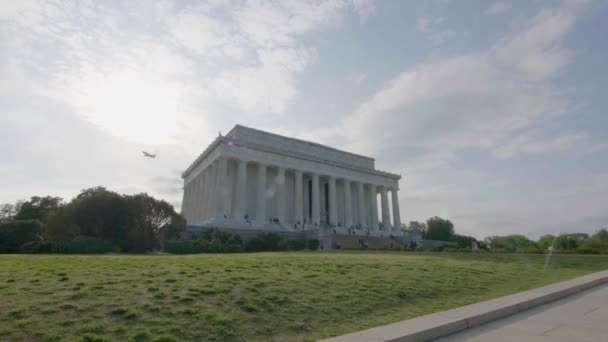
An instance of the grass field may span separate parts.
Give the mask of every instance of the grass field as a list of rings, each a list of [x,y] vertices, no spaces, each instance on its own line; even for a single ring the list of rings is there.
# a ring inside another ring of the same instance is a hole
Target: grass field
[[[134,256],[112,255],[97,256],[31,255],[0,255],[0,341],[94,341],[253,340],[313,340],[393,322],[521,291],[608,268],[608,256],[556,256],[547,272],[543,272],[546,257],[539,255],[496,255],[387,253],[359,252],[325,253],[281,253],[172,256],[164,255]]]

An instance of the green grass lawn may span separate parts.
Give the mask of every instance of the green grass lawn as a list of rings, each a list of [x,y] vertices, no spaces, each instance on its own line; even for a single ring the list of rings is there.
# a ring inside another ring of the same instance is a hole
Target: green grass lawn
[[[313,340],[389,323],[517,292],[601,270],[608,269],[608,256],[556,256],[548,272],[543,272],[545,257],[541,255],[500,255],[387,253],[359,252],[325,253],[274,253],[176,256],[163,255],[135,256],[113,255],[96,256],[36,255],[0,255],[0,341],[76,341],[131,340],[135,341],[210,340]]]

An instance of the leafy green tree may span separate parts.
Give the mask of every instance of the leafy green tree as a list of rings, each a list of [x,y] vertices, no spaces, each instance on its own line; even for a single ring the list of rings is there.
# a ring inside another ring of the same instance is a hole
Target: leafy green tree
[[[157,239],[161,233],[163,228],[169,225],[173,225],[172,233],[185,230],[185,221],[175,210],[169,203],[163,200],[158,200],[144,193],[130,196],[125,196],[128,206],[128,229],[127,238],[124,242],[124,246],[126,250],[137,252],[142,252],[151,250],[158,247]]]
[[[598,253],[603,251],[606,252],[608,251],[608,230],[604,229],[601,229],[587,239],[582,242],[580,247],[584,249],[591,250],[598,252]]]
[[[473,243],[474,243],[478,244],[477,239],[473,238],[475,237],[456,234],[454,234],[451,240],[452,241],[458,243],[458,246],[462,248],[472,248]]]
[[[501,236],[491,236],[487,238],[485,242],[489,246],[494,249],[500,249],[509,251],[526,250],[531,249],[538,248],[537,244],[523,235],[517,234]]]
[[[5,203],[1,205],[0,206],[0,224],[5,223],[7,223],[13,220],[21,204],[19,201],[17,204]]]
[[[102,187],[97,187],[84,190],[69,203],[55,211],[49,218],[44,235],[47,240],[54,241],[64,241],[69,240],[79,235],[89,236],[117,242],[124,240],[126,233],[128,209],[127,203],[123,197],[115,192],[109,191]]]
[[[0,224],[0,253],[15,253],[20,252],[22,246],[29,241],[36,241],[40,240],[41,223],[37,220],[14,220],[6,223]]]
[[[70,202],[57,210],[51,215],[43,234],[47,240],[56,242],[71,240],[77,236],[87,236],[114,242],[123,252],[145,252],[157,248],[164,240],[176,238],[185,228],[185,221],[167,201],[158,200],[146,194],[141,194],[124,196],[101,187],[94,187],[83,191]]]
[[[424,238],[428,240],[450,241],[454,235],[454,226],[452,222],[446,219],[435,216],[436,217],[429,218],[426,223],[426,232]]]
[[[568,234],[561,234],[557,239],[557,248],[563,250],[572,250],[577,248],[578,246],[578,239]]]
[[[59,208],[63,205],[63,200],[59,197],[46,196],[44,197],[34,196],[28,201],[20,203],[14,216],[14,220],[38,220],[44,224],[47,220],[50,214]]]
[[[554,246],[557,237],[551,234],[547,234],[540,237],[537,243],[540,249],[545,250],[547,250],[549,247]]]
[[[414,221],[410,221],[409,224],[402,229],[405,233],[418,234],[424,235],[426,231],[427,227],[426,228],[426,223],[422,222]]]

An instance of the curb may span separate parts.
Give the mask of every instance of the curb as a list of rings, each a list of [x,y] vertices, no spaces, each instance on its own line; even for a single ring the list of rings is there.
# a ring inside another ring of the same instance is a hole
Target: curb
[[[322,342],[336,342],[359,341],[371,342],[388,341],[412,341],[419,342],[432,340],[517,313],[527,310],[533,307],[551,302],[608,282],[608,271],[602,271],[562,282],[494,299],[403,321],[322,340]]]

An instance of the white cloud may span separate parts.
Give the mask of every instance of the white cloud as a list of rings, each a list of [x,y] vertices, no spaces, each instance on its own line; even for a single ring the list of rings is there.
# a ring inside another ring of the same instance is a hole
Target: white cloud
[[[10,133],[21,134],[16,154],[0,168],[1,178],[12,184],[23,184],[28,179],[41,179],[41,183],[32,182],[32,186],[67,196],[84,187],[100,184],[126,191],[148,191],[178,203],[175,185],[179,183],[179,168],[187,165],[206,145],[220,127],[239,121],[266,114],[284,112],[299,93],[295,77],[316,60],[316,50],[300,41],[300,37],[310,32],[339,27],[345,15],[353,11],[363,22],[375,11],[373,3],[365,1],[213,1],[202,4],[183,4],[175,1],[104,3],[88,1],[25,0],[17,2],[8,1],[0,3],[0,71],[5,82],[0,82],[0,100],[8,99],[10,110],[2,110],[2,135],[8,139]],[[24,197],[19,186],[3,186],[3,201]],[[150,149],[160,152],[152,167],[140,158],[140,149]],[[28,123],[37,130],[36,139],[26,140]],[[3,148],[1,153],[8,157],[11,148]],[[40,108],[27,108],[30,103],[39,103]],[[13,163],[27,158],[27,163]],[[71,134],[73,130],[84,134]]]
[[[416,23],[416,28],[419,32],[424,33],[429,33],[435,31],[435,27],[440,24],[444,21],[444,18],[440,17],[421,16],[417,18]]]
[[[512,6],[510,2],[503,2],[499,1],[492,4],[484,11],[484,14],[494,15],[506,13],[506,12],[510,11]]]
[[[559,43],[574,23],[574,8],[561,7],[553,10],[545,10],[518,29],[511,32],[485,52],[456,56],[423,64],[399,74],[343,121],[333,127],[333,134],[346,142],[343,146],[348,150],[376,156],[378,168],[387,168],[405,175],[400,194],[405,210],[404,219],[421,219],[441,212],[451,215],[461,231],[482,237],[486,234],[517,230],[517,223],[523,229],[530,228],[542,230],[563,223],[557,220],[542,221],[529,218],[535,214],[520,205],[522,198],[490,196],[482,202],[475,200],[475,192],[483,192],[483,187],[503,189],[512,185],[499,183],[479,174],[462,172],[450,168],[450,164],[456,161],[461,151],[472,149],[493,154],[498,158],[506,158],[521,154],[534,155],[567,150],[586,140],[584,132],[543,140],[533,138],[543,133],[533,128],[543,121],[565,113],[570,105],[567,98],[556,92],[550,83],[543,81],[560,72],[567,63],[558,62],[566,53]],[[431,19],[419,18],[418,29],[427,34],[438,32],[433,28]],[[531,61],[541,55],[551,66],[536,67]],[[548,216],[552,211],[552,206],[546,205],[542,209]],[[587,211],[586,215],[600,215],[596,209]],[[572,207],[582,207],[582,202],[572,201]],[[513,206],[517,207],[507,215],[504,210]],[[536,193],[537,200],[545,193]],[[322,134],[331,135],[329,128]]]
[[[558,44],[569,31],[574,23],[575,13],[572,9],[564,7],[543,10],[527,24],[523,32],[506,37],[495,46],[492,53],[497,62],[507,67],[512,68],[526,78],[534,81],[538,81],[554,75],[568,63],[573,55],[573,51],[560,47]]]
[[[311,58],[311,53],[305,49],[281,48],[259,50],[258,53],[260,62],[258,66],[228,70],[219,74],[213,83],[213,88],[218,95],[234,101],[242,108],[250,114],[257,115],[269,113],[280,113],[284,111],[287,105],[298,93],[293,82],[294,75],[303,70]]]
[[[537,140],[529,134],[522,134],[511,139],[504,145],[497,147],[493,152],[494,156],[499,159],[504,159],[511,158],[518,155],[535,155],[553,152],[560,152],[569,150],[575,147],[587,139],[588,137],[586,133],[573,133],[569,134],[564,134],[556,138],[543,140]]]

